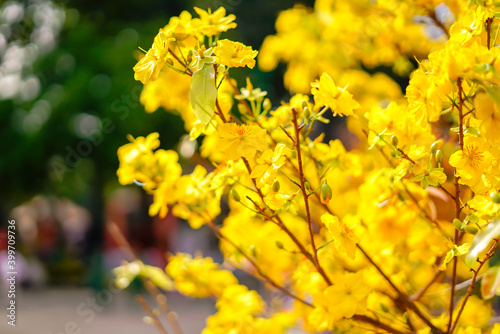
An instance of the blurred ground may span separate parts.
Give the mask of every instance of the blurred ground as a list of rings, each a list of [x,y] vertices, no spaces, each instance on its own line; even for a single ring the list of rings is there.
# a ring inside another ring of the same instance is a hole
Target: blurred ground
[[[16,299],[19,307],[17,315],[17,324],[15,328],[8,325],[6,320],[2,318],[0,322],[0,333],[5,334],[13,333],[18,334],[105,334],[117,333],[124,334],[157,334],[158,332],[153,326],[145,324],[142,319],[144,314],[132,294],[123,291],[113,294],[109,304],[102,307],[102,311],[95,312],[95,316],[91,321],[90,308],[82,308],[78,311],[79,305],[96,296],[96,291],[84,288],[47,288],[42,290],[26,290],[21,292]],[[210,300],[190,300],[175,294],[167,296],[170,307],[178,313],[180,322],[185,334],[200,333],[205,326],[205,318],[215,312],[214,303]],[[148,296],[144,296],[150,306],[154,305],[153,300]],[[76,323],[78,327],[71,329],[71,322]],[[3,298],[1,305],[6,302]]]

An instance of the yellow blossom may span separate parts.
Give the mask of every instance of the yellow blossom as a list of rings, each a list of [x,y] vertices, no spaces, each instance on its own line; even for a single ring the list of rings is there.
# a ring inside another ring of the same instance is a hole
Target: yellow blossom
[[[221,32],[227,31],[229,29],[235,28],[237,24],[233,22],[236,17],[232,14],[226,16],[226,12],[225,8],[221,7],[212,13],[210,8],[208,12],[200,8],[194,7],[195,11],[197,12],[201,19],[193,19],[192,24],[199,32],[207,36],[213,36]]]
[[[174,281],[177,290],[186,295],[199,298],[213,296],[220,297],[225,289],[236,284],[238,279],[229,271],[224,269],[219,269],[219,265],[213,262],[213,259],[209,257],[203,258],[197,255],[194,259],[191,255],[183,253],[178,253],[174,256],[170,256],[168,260],[169,262],[166,268],[166,272]]]
[[[311,84],[312,88],[311,92],[314,97],[315,104],[321,106],[325,106],[331,109],[334,115],[349,116],[354,114],[353,110],[359,108],[359,104],[353,99],[351,94],[344,88],[343,89],[336,86],[332,78],[327,73],[323,73],[318,81]]]
[[[235,160],[241,157],[251,158],[255,155],[256,151],[263,151],[267,148],[266,137],[266,131],[258,126],[256,125],[241,125],[234,123],[227,123],[219,126],[220,143],[220,150],[224,152],[229,160]]]
[[[254,59],[257,55],[258,51],[255,51],[250,47],[238,42],[235,42],[225,39],[218,41],[218,46],[214,48],[213,52],[217,57],[220,64],[225,65],[229,67],[242,67],[247,66],[252,69],[255,65],[255,61]]]
[[[486,172],[493,164],[493,158],[491,154],[488,150],[487,145],[484,139],[473,136],[466,136],[464,142],[464,149],[456,152],[451,155],[449,161],[450,165],[456,167],[459,175],[464,178],[469,179],[479,176]]]
[[[155,81],[158,75],[163,68],[166,61],[166,57],[168,53],[169,44],[175,39],[171,38],[168,38],[161,28],[154,40],[152,47],[140,60],[133,68],[135,73],[134,76],[135,80],[141,81],[144,85],[150,81]]]
[[[333,239],[336,248],[340,253],[345,254],[352,259],[355,257],[356,245],[359,240],[355,233],[354,228],[354,223],[350,226],[344,222],[340,221],[337,217],[332,215],[328,213],[326,213],[321,216],[321,220],[328,230],[329,233]]]
[[[271,184],[274,180],[280,167],[281,167],[285,164],[286,158],[284,155],[286,148],[285,144],[280,143],[275,146],[274,152],[270,149],[266,149],[257,159],[257,166],[254,167],[250,176],[251,177],[256,179],[257,185],[260,188],[267,184]]]

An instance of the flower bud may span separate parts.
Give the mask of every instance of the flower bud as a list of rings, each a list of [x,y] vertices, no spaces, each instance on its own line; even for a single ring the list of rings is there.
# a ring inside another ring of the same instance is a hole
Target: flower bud
[[[166,63],[167,63],[172,66],[174,65],[172,64],[174,64],[172,59],[170,58],[166,58]]]
[[[284,247],[283,243],[277,240],[275,242],[277,248],[282,249],[284,249]]]
[[[477,228],[473,226],[468,226],[468,225],[464,227],[464,230],[468,233],[472,234],[476,234],[478,231],[478,229]]]
[[[278,180],[275,180],[272,186],[273,193],[274,192],[278,192],[280,189],[280,184]]]
[[[233,199],[237,202],[240,202],[241,200],[239,193],[233,188],[232,190],[231,188],[230,194]]]
[[[271,102],[269,98],[265,98],[263,102],[263,107],[265,112],[269,111],[272,107],[272,106]]]
[[[491,192],[490,195],[491,200],[495,203],[500,203],[500,194],[497,192]]]
[[[304,110],[304,116],[306,120],[309,120],[311,116],[311,113],[308,107],[305,107]]]
[[[255,258],[257,257],[257,254],[255,245],[251,244],[253,245],[249,245],[251,246],[249,247],[251,255]]]
[[[307,182],[306,181],[304,185],[307,192],[310,192],[311,191],[310,184]]]
[[[332,197],[332,190],[330,186],[325,182],[322,186],[321,189],[320,199],[323,204],[328,204],[330,201]]]
[[[304,109],[308,107],[308,105],[306,101],[304,99],[302,102],[302,106]]]
[[[434,153],[438,150],[439,142],[437,141],[433,143],[430,148],[430,152],[433,154]]]
[[[456,229],[461,231],[463,230],[462,227],[462,222],[458,219],[454,219],[453,221],[453,225],[454,225]]]
[[[391,157],[395,158],[397,156],[397,152],[394,150],[393,149],[390,153]]]
[[[437,150],[435,156],[436,162],[441,163],[443,158],[442,152],[441,150]]]
[[[398,143],[399,142],[397,137],[394,135],[391,137],[391,142],[393,146],[397,147]]]
[[[241,103],[239,103],[238,106],[238,110],[240,114],[245,114],[247,113],[247,109],[246,109],[245,105],[244,105]]]

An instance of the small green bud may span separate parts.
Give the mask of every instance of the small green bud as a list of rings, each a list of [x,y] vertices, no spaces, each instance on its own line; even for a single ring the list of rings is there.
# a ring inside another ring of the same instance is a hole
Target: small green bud
[[[462,222],[458,219],[454,219],[453,221],[453,225],[454,225],[456,229],[461,231],[463,230],[462,227]]]
[[[311,116],[311,112],[310,112],[309,108],[305,107],[304,110],[304,116],[306,120],[309,120]]]
[[[397,152],[394,150],[393,149],[390,153],[391,157],[395,158],[397,156]]]
[[[437,141],[433,143],[430,148],[430,152],[433,154],[438,150],[439,142]]]
[[[273,193],[274,192],[278,192],[280,189],[280,184],[278,180],[275,180],[272,186]]]
[[[500,203],[500,194],[497,192],[491,192],[490,195],[491,200],[495,203]]]
[[[437,163],[441,163],[443,158],[442,152],[441,150],[437,150],[435,153],[435,158]]]
[[[284,247],[283,243],[277,240],[275,242],[277,248],[282,249],[284,249]]]
[[[393,146],[397,147],[398,143],[399,142],[397,137],[394,135],[391,137],[391,142]]]
[[[323,204],[328,204],[330,201],[332,197],[332,190],[330,186],[325,182],[322,186],[321,189],[320,199]]]
[[[467,225],[467,226],[464,227],[464,230],[468,233],[472,234],[476,234],[478,231],[478,229],[476,227]]]
[[[304,185],[307,192],[310,192],[311,191],[310,184],[307,182],[306,181]]]
[[[302,102],[302,106],[304,109],[308,107],[308,105],[306,101],[304,99]]]
[[[230,194],[233,199],[237,202],[240,202],[241,200],[239,193],[233,188],[232,190],[231,188]]]
[[[173,66],[173,60],[171,58],[167,58],[166,60],[166,64],[167,63],[172,66]]]
[[[249,247],[251,255],[255,258],[257,257],[257,254],[255,245],[251,244],[253,245],[249,245],[251,246]]]
[[[389,308],[383,303],[380,304],[380,305],[382,309],[385,313],[388,313],[389,312]]]

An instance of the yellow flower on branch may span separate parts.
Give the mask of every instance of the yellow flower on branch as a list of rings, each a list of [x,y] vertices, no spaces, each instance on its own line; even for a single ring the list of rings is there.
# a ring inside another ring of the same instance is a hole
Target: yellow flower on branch
[[[485,139],[473,136],[466,136],[464,142],[464,149],[456,152],[451,155],[449,160],[449,164],[457,168],[458,173],[461,177],[469,180],[480,176],[486,172],[493,164],[494,159],[492,155],[489,151]]]
[[[170,43],[176,39],[168,38],[161,28],[159,32],[155,38],[152,46],[143,58],[142,57],[133,69],[135,73],[134,75],[134,79],[140,81],[145,84],[156,79],[163,68],[165,64],[169,46]]]
[[[235,42],[225,39],[218,41],[218,46],[214,48],[214,52],[220,64],[225,65],[229,67],[242,67],[247,66],[252,69],[255,65],[255,58],[259,51],[253,50],[250,46],[246,46],[239,42]]]
[[[321,221],[326,227],[329,233],[334,240],[334,244],[336,248],[340,253],[345,254],[352,259],[355,257],[356,245],[359,241],[359,239],[354,230],[355,223],[353,224],[347,224],[336,217],[328,213],[326,213],[321,216]]]
[[[213,36],[221,32],[228,31],[226,30],[234,28],[238,25],[233,22],[236,17],[232,14],[225,16],[226,12],[225,8],[221,7],[212,13],[210,8],[208,12],[200,8],[194,7],[195,11],[197,12],[200,17],[199,19],[193,19],[191,22],[192,26],[196,27],[197,30],[204,35],[209,36]]]
[[[456,245],[449,241],[448,245],[451,249],[446,255],[446,256],[443,262],[439,268],[439,269],[443,271],[446,269],[446,265],[455,257],[459,257],[464,255],[468,253],[469,249],[469,243],[465,243],[460,246]]]
[[[250,177],[255,178],[257,183],[257,187],[262,187],[267,184],[270,185],[274,180],[280,167],[284,165],[286,158],[284,155],[286,148],[285,144],[280,143],[275,146],[274,152],[270,149],[266,149],[257,160],[258,165],[254,167]]]
[[[343,116],[350,116],[354,114],[353,110],[359,108],[360,106],[353,98],[351,94],[345,90],[347,88],[340,88],[336,86],[332,78],[327,73],[323,73],[318,81],[311,83],[312,88],[311,92],[314,97],[315,104],[321,106],[325,106],[331,109],[334,116],[338,115]]]
[[[266,137],[266,130],[263,129],[256,125],[241,125],[234,123],[225,123],[218,127],[220,138],[220,148],[226,155],[229,160],[235,160],[241,157],[252,158],[258,150],[262,151],[267,148]]]

